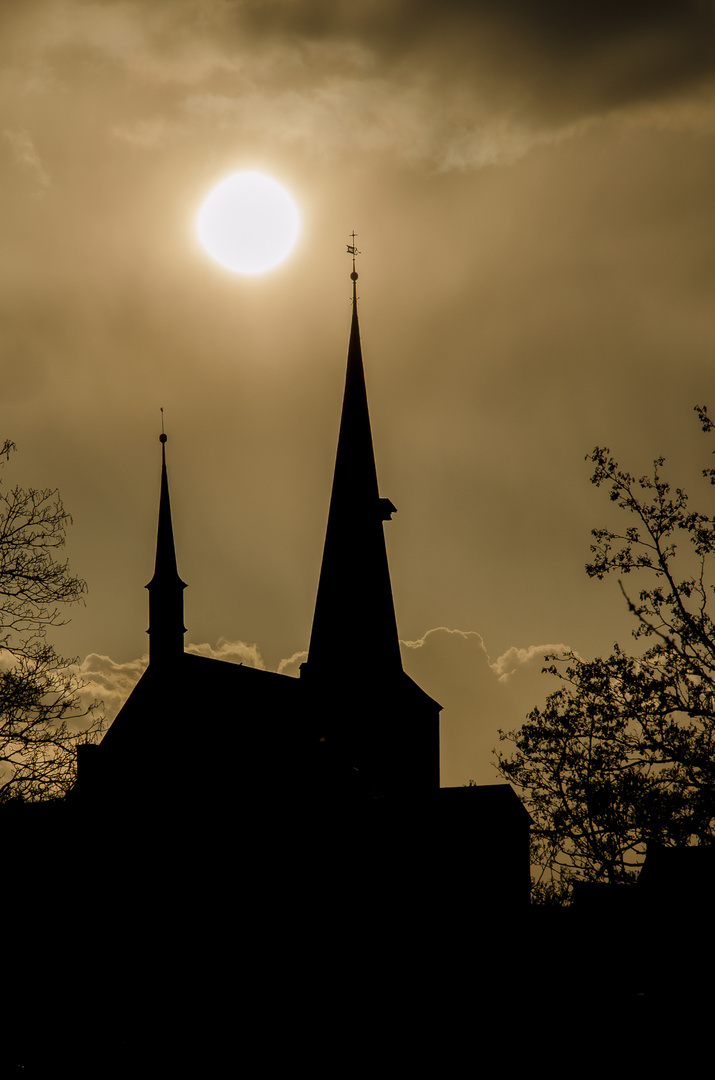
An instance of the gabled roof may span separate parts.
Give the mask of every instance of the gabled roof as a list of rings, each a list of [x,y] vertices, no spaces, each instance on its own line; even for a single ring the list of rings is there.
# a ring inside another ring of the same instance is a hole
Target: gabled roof
[[[276,714],[294,715],[301,710],[309,695],[299,679],[190,653],[184,653],[168,668],[150,664],[99,744],[103,753],[134,757],[139,746],[145,749],[155,742],[165,749],[172,740],[190,738],[194,753],[207,743],[216,741],[220,751],[220,738],[255,727],[260,720]]]

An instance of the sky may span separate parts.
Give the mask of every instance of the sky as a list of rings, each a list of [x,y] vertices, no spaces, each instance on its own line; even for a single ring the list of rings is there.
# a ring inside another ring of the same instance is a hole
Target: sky
[[[201,651],[294,674],[308,644],[328,507],[350,322],[349,232],[357,232],[360,322],[380,488],[399,510],[385,527],[405,668],[442,706],[442,784],[497,781],[490,757],[499,729],[513,729],[556,687],[540,670],[555,647],[593,657],[629,641],[630,622],[615,581],[594,582],[585,575],[591,528],[616,523],[606,493],[590,485],[587,453],[602,444],[637,475],[662,453],[673,480],[707,501],[698,475],[711,462],[692,407],[709,401],[715,329],[715,6],[708,2],[650,3],[427,0],[123,0],[29,0],[0,6],[0,343],[3,379],[1,436],[19,446],[2,482],[59,489],[74,522],[65,548],[73,571],[88,581],[87,601],[53,639],[80,667],[112,717],[146,663],[147,583],[153,571],[163,406],[179,572],[186,582],[186,644]],[[275,270],[253,278],[232,274],[210,260],[195,238],[196,214],[214,184],[239,169],[261,169],[289,189],[301,210],[302,232],[292,255]],[[344,638],[346,671],[369,661],[370,641],[352,640],[348,626],[335,628]]]

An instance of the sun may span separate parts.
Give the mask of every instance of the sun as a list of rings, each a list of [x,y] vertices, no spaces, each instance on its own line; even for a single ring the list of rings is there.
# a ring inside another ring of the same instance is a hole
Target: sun
[[[289,255],[297,239],[300,227],[300,219],[297,207],[291,195],[275,179],[256,171],[243,171],[227,177],[211,191],[201,206],[196,223],[198,237],[204,249],[219,264],[236,273],[252,275],[262,273],[275,267]]]

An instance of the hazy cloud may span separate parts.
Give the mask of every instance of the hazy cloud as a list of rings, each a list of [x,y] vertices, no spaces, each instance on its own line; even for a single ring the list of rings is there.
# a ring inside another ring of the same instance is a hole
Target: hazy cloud
[[[112,137],[127,144],[144,149],[157,149],[181,138],[187,133],[185,126],[170,121],[161,117],[138,120],[130,124],[114,126],[111,131]]]
[[[565,645],[544,645],[509,649],[495,660],[490,659],[481,634],[441,628],[430,629],[420,640],[401,642],[405,670],[428,693],[442,705],[441,724],[442,783],[446,786],[463,784],[472,779],[482,784],[499,781],[492,764],[492,750],[498,746],[498,729],[509,730],[520,726],[529,711],[543,702],[547,694],[556,687],[554,681],[542,675],[546,655],[553,652],[565,652]],[[95,699],[104,700],[103,713],[109,723],[114,719],[146,667],[148,657],[118,664],[108,657],[90,654],[77,670],[88,683],[82,695],[85,706]],[[239,641],[220,640],[214,647],[207,643],[187,646],[187,652],[265,669],[259,646]],[[277,671],[288,676],[298,677],[300,664],[307,659],[307,651],[300,651],[280,661]],[[350,653],[351,643],[346,642],[346,653]]]
[[[100,712],[111,724],[148,665],[148,655],[126,662],[116,662],[109,657],[91,653],[73,669],[86,682],[81,694],[82,707],[86,708],[96,700],[103,702]],[[221,638],[215,646],[205,643],[187,645],[186,652],[261,669],[265,668],[258,646],[240,641],[227,641]]]
[[[205,643],[187,645],[186,651],[195,654],[233,663],[241,664],[260,669],[266,669],[258,646],[240,641],[231,641],[221,638],[215,646]]]
[[[276,0],[272,4],[234,4],[231,11],[260,37],[295,36],[324,43],[353,40],[372,56],[374,66],[390,70],[395,85],[422,85],[431,89],[433,110],[443,109],[458,86],[473,93],[475,106],[483,102],[506,118],[558,125],[643,101],[656,100],[711,80],[715,71],[715,52],[711,46],[715,24],[715,9],[697,0],[675,5],[669,2],[606,3],[577,5],[561,0],[544,5],[537,0],[448,0],[437,7],[428,0],[394,0],[390,3],[356,5],[319,0],[298,5],[287,0]]]
[[[80,695],[83,708],[86,708],[96,700],[103,702],[99,713],[105,717],[107,723],[111,723],[128,697],[146,668],[148,661],[148,656],[122,663],[116,662],[109,657],[91,653],[76,668],[78,674],[86,683]]]
[[[284,674],[289,676],[298,677],[300,673],[300,665],[308,660],[308,650],[302,650],[293,654],[289,657],[281,660],[277,667],[278,673]]]
[[[20,130],[4,129],[3,136],[10,146],[15,160],[24,170],[34,177],[42,190],[51,186],[51,177],[44,164],[30,134],[27,130]]]
[[[700,2],[573,5],[562,0],[545,5],[532,0],[447,1],[437,7],[426,0],[355,4],[318,0],[256,3],[251,0],[149,0],[143,3],[38,2],[6,22],[6,54],[21,92],[70,91],[75,83],[103,84],[119,79],[114,96],[118,111],[133,109],[130,92],[123,106],[117,90],[123,80],[155,98],[155,117],[120,118],[111,128],[114,137],[139,147],[153,147],[191,132],[175,115],[180,102],[166,98],[166,87],[185,92],[184,115],[197,123],[231,126],[238,134],[269,133],[272,140],[311,144],[315,153],[380,153],[430,164],[439,169],[470,168],[518,157],[534,145],[568,136],[595,120],[616,113],[682,107],[682,101],[693,95],[713,113],[715,7]]]
[[[40,57],[45,63],[45,86],[50,82],[61,87],[73,64],[78,67],[93,66],[96,77],[103,75],[101,62],[119,64],[133,77],[149,82],[177,81],[185,85],[201,79],[218,66],[225,66],[229,61],[222,47],[226,20],[221,18],[221,4],[216,0],[178,0],[174,3],[163,0],[109,0],[31,0],[9,12],[5,6],[1,26],[3,43],[0,50],[8,59],[7,67],[21,78],[36,69]]]
[[[546,655],[567,651],[563,644],[551,644],[509,649],[495,660],[491,660],[482,636],[475,632],[467,632],[440,627],[429,631],[418,641],[402,642],[404,668],[417,683],[443,706],[441,717],[441,773],[443,786],[466,784],[470,779],[480,783],[500,782],[493,766],[492,750],[499,745],[499,729],[507,731],[520,727],[529,711],[543,703],[547,695],[555,689],[555,680],[542,674]]]
[[[558,645],[547,645],[531,646],[525,649],[513,647],[509,649],[494,661],[490,661],[490,666],[501,683],[523,674],[528,670],[533,671],[536,664],[540,673],[545,663],[545,658],[552,654],[561,654],[568,651],[566,645],[560,644]]]

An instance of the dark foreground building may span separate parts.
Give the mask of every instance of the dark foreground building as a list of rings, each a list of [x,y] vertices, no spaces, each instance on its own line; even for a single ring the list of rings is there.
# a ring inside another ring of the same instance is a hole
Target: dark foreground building
[[[156,569],[149,584],[150,664],[99,745],[80,747],[77,786],[62,806],[23,808],[12,828],[22,859],[19,893],[41,919],[48,881],[65,906],[63,965],[68,990],[84,1016],[76,1061],[96,1075],[159,1075],[188,1062],[196,1076],[241,1066],[258,1031],[264,1041],[347,1040],[357,1054],[389,1020],[396,1001],[415,1018],[426,1003],[444,999],[464,952],[477,953],[492,986],[500,966],[498,943],[524,923],[529,899],[529,817],[509,785],[441,790],[439,770],[439,705],[414,683],[402,666],[383,528],[396,508],[378,490],[364,375],[353,270],[353,303],[346,380],[325,543],[308,656],[297,679],[184,652],[183,590],[175,553],[163,435]],[[369,645],[359,671],[347,667],[340,647],[344,630]],[[23,1014],[15,1019],[27,1040],[41,1029]],[[39,843],[53,854],[48,863],[35,859]]]

